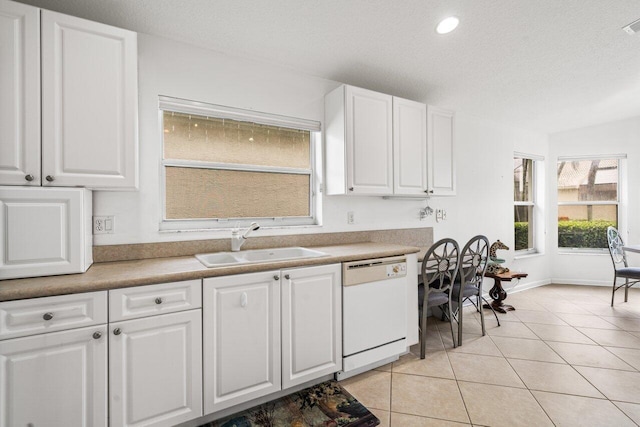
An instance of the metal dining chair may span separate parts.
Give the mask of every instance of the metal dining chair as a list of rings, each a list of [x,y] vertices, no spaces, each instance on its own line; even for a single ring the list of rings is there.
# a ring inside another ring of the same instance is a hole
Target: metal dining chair
[[[462,346],[463,310],[463,304],[465,300],[469,300],[480,314],[482,332],[482,336],[486,335],[485,322],[482,305],[483,300],[487,304],[492,311],[499,325],[500,323],[496,313],[483,296],[483,279],[488,264],[489,254],[489,242],[486,236],[478,235],[470,239],[465,245],[461,252],[459,263],[458,274],[459,280],[455,280],[452,290],[452,301],[457,302],[457,312],[453,312],[458,324],[458,346]]]
[[[616,228],[609,226],[607,229],[607,237],[609,250],[613,264],[614,270],[614,275],[611,305],[613,308],[615,293],[618,289],[625,287],[625,297],[624,301],[628,302],[628,289],[635,284],[640,282],[640,268],[628,266],[625,252],[623,248],[624,244]],[[616,286],[618,278],[624,278],[626,283]]]
[[[431,307],[440,307],[448,318],[450,322],[453,346],[457,347],[453,327],[452,302],[450,290],[458,271],[459,253],[459,247],[456,241],[449,238],[445,238],[438,241],[429,248],[424,257],[421,268],[422,281],[419,285],[419,303],[420,355],[421,359],[425,359],[426,347],[427,317],[427,310]]]

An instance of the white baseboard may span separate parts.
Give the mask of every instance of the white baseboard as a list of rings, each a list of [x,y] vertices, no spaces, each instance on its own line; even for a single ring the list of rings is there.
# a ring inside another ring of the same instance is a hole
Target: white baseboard
[[[581,285],[592,286],[596,286],[611,287],[613,283],[611,281],[593,280],[576,279],[556,278],[552,278],[550,283],[558,284]]]

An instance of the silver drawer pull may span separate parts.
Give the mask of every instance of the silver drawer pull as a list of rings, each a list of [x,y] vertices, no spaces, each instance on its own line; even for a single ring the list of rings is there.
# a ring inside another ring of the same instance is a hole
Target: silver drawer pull
[[[48,312],[43,315],[43,319],[46,321],[53,319],[54,315],[52,312]]]
[[[31,174],[27,174],[25,177],[25,180],[29,182],[33,181],[35,177]]]
[[[120,328],[115,328],[113,331],[114,335],[120,335],[122,331],[121,330]]]
[[[274,275],[273,278],[276,282],[277,281],[281,279],[280,278],[278,275]]]
[[[155,300],[155,303],[158,304],[158,305],[163,303],[163,299],[161,297],[157,297]]]
[[[95,340],[96,338],[96,340],[101,338],[102,337],[102,333],[98,331],[97,331],[92,334],[94,335],[92,335]]]
[[[290,276],[291,275],[287,274],[283,277],[285,277],[285,279],[290,280]]]

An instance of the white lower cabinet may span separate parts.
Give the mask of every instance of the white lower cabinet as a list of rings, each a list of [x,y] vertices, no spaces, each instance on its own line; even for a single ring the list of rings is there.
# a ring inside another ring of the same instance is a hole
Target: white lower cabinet
[[[37,427],[44,426],[64,427],[71,426],[107,426],[107,304],[106,291],[89,293],[0,302],[0,427],[29,426]]]
[[[282,271],[282,388],[284,389],[342,369],[342,318],[341,314],[342,300],[341,265],[335,265],[301,268]]]
[[[0,341],[0,427],[27,426],[39,427],[100,426],[107,426],[107,325],[100,325],[65,331],[49,333]]]
[[[280,342],[280,291],[278,270],[251,274],[204,279],[203,286],[204,375],[205,381],[204,391],[205,413],[211,413],[277,391],[281,389]]]
[[[112,323],[109,324],[109,364],[110,426],[172,426],[202,416],[202,326],[201,309],[186,311]]]
[[[204,279],[203,286],[204,378],[205,413],[214,412],[341,370],[341,264],[332,265]]]

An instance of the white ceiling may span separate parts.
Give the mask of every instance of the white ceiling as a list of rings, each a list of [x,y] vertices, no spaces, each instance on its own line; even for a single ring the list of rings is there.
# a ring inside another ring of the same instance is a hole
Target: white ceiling
[[[640,17],[640,1],[636,0],[20,0],[25,3],[145,33],[185,42],[229,54],[278,64],[313,75],[455,109],[462,112],[513,126],[550,133],[640,115],[640,34],[628,35],[620,29]],[[446,36],[437,35],[434,30],[439,19],[454,14],[462,21],[457,30]]]

